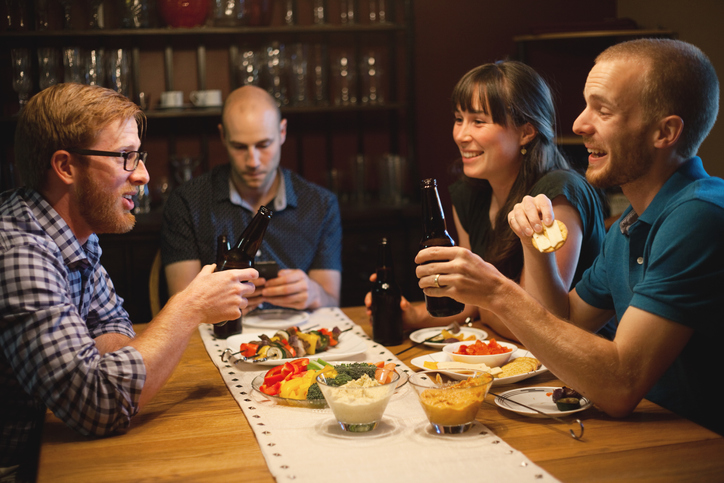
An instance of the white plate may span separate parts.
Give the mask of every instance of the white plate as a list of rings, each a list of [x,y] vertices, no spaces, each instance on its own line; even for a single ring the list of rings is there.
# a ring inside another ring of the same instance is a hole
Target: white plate
[[[273,329],[282,330],[294,326],[298,326],[308,321],[310,316],[308,312],[286,309],[272,309],[268,310],[258,310],[242,318],[242,326],[252,327],[266,329]]]
[[[420,329],[410,334],[410,339],[416,343],[421,343],[425,340],[436,335],[439,335],[445,327],[434,327],[428,328]],[[488,333],[481,329],[466,327],[461,327],[460,329],[463,334],[467,337],[474,334],[478,340],[484,340],[488,337]],[[430,347],[437,348],[442,348],[447,345],[447,343],[435,342],[425,342],[424,344]],[[475,342],[472,340],[468,342]]]
[[[352,332],[346,332],[341,334],[337,345],[325,351],[310,355],[308,354],[303,357],[314,358],[320,358],[326,361],[333,361],[342,360],[366,352],[368,346],[364,340]],[[226,339],[227,347],[232,349],[232,351],[238,352],[241,344],[259,340],[261,333],[253,334],[242,334],[231,336]],[[268,366],[278,366],[296,358],[287,358],[285,359],[269,360],[257,363],[246,363],[248,364]],[[262,332],[271,338],[275,332]],[[241,360],[235,358],[231,359],[236,362],[243,363]]]
[[[448,354],[444,352],[437,352],[417,357],[411,360],[411,364],[423,370],[427,370],[424,366],[424,361],[442,362],[452,361],[452,357]],[[546,367],[542,365],[537,370],[528,373],[507,377],[494,379],[493,385],[503,385],[518,382],[548,371]],[[519,357],[534,357],[528,350],[518,349],[511,357],[510,362]],[[439,371],[458,381],[469,377],[465,374],[449,371]]]
[[[587,398],[583,397],[580,401],[582,407],[568,411],[559,411],[550,394],[558,387],[529,387],[516,389],[504,392],[501,395],[511,400],[516,401],[538,410],[550,416],[563,416],[585,410],[593,404]],[[498,397],[493,401],[500,407],[526,416],[537,418],[543,418],[545,416],[535,411]]]

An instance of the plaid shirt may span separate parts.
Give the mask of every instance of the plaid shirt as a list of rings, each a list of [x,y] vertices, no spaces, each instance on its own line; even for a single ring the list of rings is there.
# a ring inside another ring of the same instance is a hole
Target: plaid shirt
[[[64,221],[37,191],[22,188],[0,194],[0,356],[0,467],[15,465],[30,457],[32,439],[38,437],[46,407],[70,427],[85,435],[104,435],[127,427],[132,416],[137,413],[140,394],[145,380],[145,367],[140,353],[129,346],[101,356],[93,339],[108,332],[134,337],[132,325],[107,273],[100,263],[101,251],[95,233],[82,247]]]

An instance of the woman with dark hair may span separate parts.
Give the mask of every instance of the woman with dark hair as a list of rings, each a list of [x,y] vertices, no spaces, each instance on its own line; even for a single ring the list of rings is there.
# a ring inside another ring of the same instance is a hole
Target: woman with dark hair
[[[525,286],[527,278],[520,239],[509,227],[507,215],[525,195],[545,194],[552,200],[556,219],[564,222],[568,230],[567,242],[555,254],[558,276],[567,287],[572,286],[598,255],[605,232],[601,197],[586,181],[584,177],[572,170],[555,143],[555,110],[549,86],[533,69],[518,61],[500,61],[474,68],[462,77],[453,90],[452,103],[454,114],[453,137],[460,151],[463,176],[450,187],[454,219],[460,246],[467,248],[495,266],[506,276]],[[402,303],[404,323],[408,328],[447,324],[454,320],[478,317],[502,336],[513,338],[512,333],[489,312],[469,305],[461,314],[450,318],[433,318],[426,312],[424,304],[412,306],[404,299]],[[371,301],[368,295],[366,302],[368,306]]]

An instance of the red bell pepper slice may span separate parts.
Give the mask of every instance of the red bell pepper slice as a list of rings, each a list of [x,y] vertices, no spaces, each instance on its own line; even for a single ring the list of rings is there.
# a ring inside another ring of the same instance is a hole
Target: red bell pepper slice
[[[284,370],[284,365],[280,365],[275,367],[267,372],[264,378],[264,385],[268,386],[272,386],[277,383],[279,383],[285,379],[287,373]]]
[[[262,384],[259,389],[260,391],[265,393],[266,394],[274,396],[280,393],[281,381],[272,385]]]

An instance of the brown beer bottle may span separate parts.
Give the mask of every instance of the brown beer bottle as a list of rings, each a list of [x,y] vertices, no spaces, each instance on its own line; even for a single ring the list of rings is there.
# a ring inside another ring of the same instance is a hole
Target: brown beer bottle
[[[216,260],[217,270],[225,263],[226,255],[231,248],[227,235],[223,234],[225,235],[220,235],[217,239],[217,245]]]
[[[372,299],[371,307],[372,316],[373,340],[385,346],[400,345],[403,340],[402,311],[400,306],[401,298],[401,293],[394,277],[391,248],[386,238],[383,238],[379,244],[378,251],[378,260],[376,272],[377,279],[371,291]]]
[[[422,180],[421,185],[422,221],[423,236],[420,245],[420,250],[433,246],[451,247],[455,245],[453,239],[447,232],[444,214],[440,200],[436,182],[433,178]],[[426,308],[433,317],[445,317],[455,315],[463,311],[465,305],[448,297],[430,297],[425,294]]]
[[[264,206],[262,206],[236,242],[235,246],[228,250],[222,260],[219,259],[219,254],[217,248],[217,266],[216,271],[235,269],[253,268],[255,256],[261,245],[267,227],[273,212]],[[214,333],[217,338],[225,339],[232,335],[241,333],[242,329],[242,317],[237,319],[219,323],[214,325]]]

